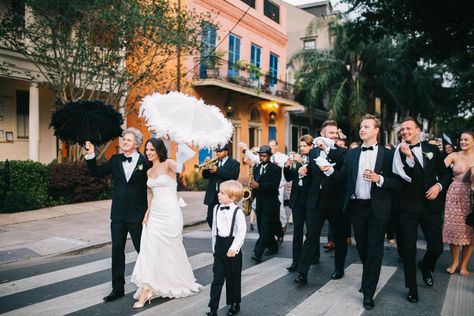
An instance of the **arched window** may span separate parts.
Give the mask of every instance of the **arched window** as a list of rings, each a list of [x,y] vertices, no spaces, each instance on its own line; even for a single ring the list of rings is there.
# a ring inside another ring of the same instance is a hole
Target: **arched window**
[[[260,118],[260,114],[257,108],[253,108],[250,113],[250,121],[257,122],[259,122]]]

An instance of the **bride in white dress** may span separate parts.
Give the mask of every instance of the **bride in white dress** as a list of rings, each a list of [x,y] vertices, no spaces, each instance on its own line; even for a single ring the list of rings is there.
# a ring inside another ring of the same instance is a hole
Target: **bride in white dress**
[[[130,280],[139,287],[134,296],[138,301],[132,306],[136,308],[142,308],[146,302],[156,297],[178,298],[195,294],[201,290],[202,286],[196,282],[195,278],[182,242],[183,219],[181,209],[178,203],[176,177],[176,161],[167,158],[167,151],[162,139],[151,138],[146,144],[146,156],[153,165],[148,171],[148,179],[147,184],[154,194],[144,218],[141,239],[140,251]]]

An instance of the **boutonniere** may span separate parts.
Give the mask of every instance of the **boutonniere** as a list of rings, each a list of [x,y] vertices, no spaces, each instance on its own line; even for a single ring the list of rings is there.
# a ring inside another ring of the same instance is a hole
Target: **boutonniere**
[[[423,152],[424,156],[429,160],[431,160],[433,158],[434,154],[431,152]]]
[[[141,170],[139,171],[143,170],[143,164],[139,164],[135,170],[136,171],[137,170]]]

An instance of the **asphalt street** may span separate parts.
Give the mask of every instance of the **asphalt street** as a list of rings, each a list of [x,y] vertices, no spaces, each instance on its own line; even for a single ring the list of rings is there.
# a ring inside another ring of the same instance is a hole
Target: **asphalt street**
[[[474,276],[462,277],[458,275],[450,276],[444,271],[450,260],[448,250],[442,255],[434,275],[435,284],[432,289],[424,285],[419,274],[420,303],[412,305],[406,301],[402,267],[395,247],[386,244],[383,266],[377,294],[375,298],[375,309],[366,312],[362,307],[362,295],[357,291],[360,286],[361,266],[354,246],[349,247],[346,265],[346,275],[343,279],[334,281],[330,279],[333,268],[334,253],[322,251],[320,263],[311,267],[308,277],[308,284],[303,286],[294,283],[296,273],[287,273],[286,268],[291,262],[291,227],[277,256],[266,257],[263,263],[256,265],[250,258],[258,233],[249,232],[243,249],[243,262],[241,315],[427,315],[473,315]],[[110,303],[102,303],[102,297],[110,292],[110,246],[90,250],[84,253],[75,253],[46,258],[37,258],[0,266],[0,313],[8,315],[142,315],[202,315],[208,310],[209,286],[212,280],[212,259],[209,228],[202,225],[185,229],[184,242],[197,281],[205,287],[203,291],[195,296],[173,300],[157,298],[140,310],[134,310],[132,296],[136,288],[127,278],[126,297]],[[126,275],[130,276],[137,256],[129,240],[127,247],[127,258]],[[227,309],[224,294],[219,314],[225,314]],[[421,257],[424,251],[422,241],[417,255]]]

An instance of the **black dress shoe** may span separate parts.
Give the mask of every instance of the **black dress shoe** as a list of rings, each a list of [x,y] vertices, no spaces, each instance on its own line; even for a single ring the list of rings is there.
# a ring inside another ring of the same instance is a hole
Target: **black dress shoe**
[[[229,309],[227,313],[228,316],[231,316],[236,314],[239,313],[240,309],[240,304],[236,303],[233,303]]]
[[[286,268],[289,272],[293,272],[297,270],[297,264],[293,262],[291,265]]]
[[[337,279],[341,279],[344,275],[344,271],[335,270],[332,274],[331,279],[335,280]]]
[[[411,303],[417,303],[419,301],[418,292],[417,290],[409,290],[409,292],[407,296],[407,301]]]
[[[433,280],[432,274],[430,270],[423,267],[422,262],[423,261],[419,261],[418,264],[418,266],[422,273],[422,278],[426,285],[430,287],[432,287],[434,283]]]
[[[363,303],[363,307],[367,310],[372,310],[370,309],[374,308],[375,304],[373,298],[369,297],[368,298],[364,298]]]
[[[266,256],[270,256],[278,253],[278,249],[269,249],[263,254]]]
[[[217,311],[210,311],[205,314],[207,316],[218,316]]]
[[[103,298],[103,301],[108,302],[114,301],[115,300],[124,296],[124,291],[119,291],[113,290],[109,295]]]
[[[361,286],[358,291],[360,293],[364,292],[363,291]]]
[[[299,276],[293,281],[296,283],[298,283],[302,285],[307,284],[307,277],[305,275],[301,274],[299,274]]]
[[[257,257],[256,255],[255,255],[250,258],[258,263],[261,263],[262,262],[262,258],[261,257]]]

